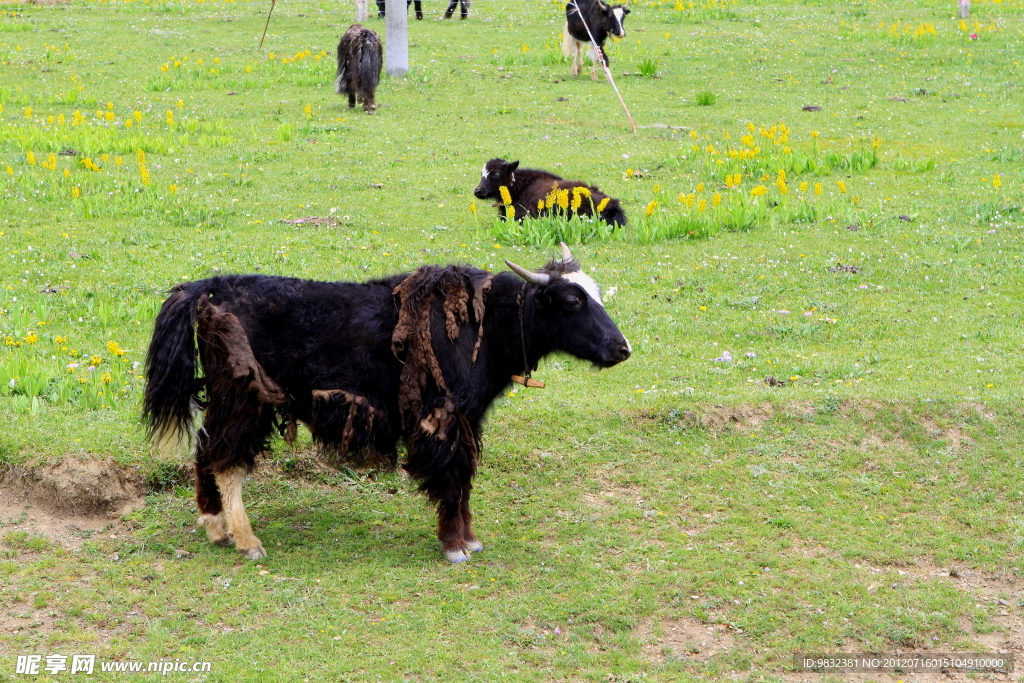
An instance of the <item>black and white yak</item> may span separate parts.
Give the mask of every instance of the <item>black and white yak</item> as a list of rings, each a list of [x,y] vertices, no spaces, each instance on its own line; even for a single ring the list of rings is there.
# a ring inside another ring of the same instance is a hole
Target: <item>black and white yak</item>
[[[481,445],[481,425],[492,402],[515,380],[522,381],[549,354],[562,351],[606,368],[628,359],[632,349],[603,307],[598,288],[563,244],[563,256],[534,273],[510,262],[513,272],[492,273],[468,266],[423,266],[414,272],[363,283],[325,282],[261,275],[223,276],[175,285],[158,315],[148,354],[144,415],[157,447],[187,441],[198,409],[205,408],[202,428],[195,432],[196,485],[199,519],[213,544],[234,545],[246,558],[259,559],[267,556],[246,515],[241,496],[243,480],[276,428],[291,443],[300,421],[337,462],[364,463],[368,457],[397,464],[399,443],[408,450],[403,465],[438,509],[438,536],[445,558],[457,564],[483,548],[472,529],[469,499]]]
[[[543,170],[519,168],[519,161],[509,162],[499,158],[487,161],[481,172],[481,180],[473,194],[480,199],[494,199],[501,218],[521,220],[527,216],[534,217],[552,214],[569,217],[573,215],[588,216],[598,215],[611,226],[625,226],[627,219],[619,201],[601,192],[598,188],[578,181],[566,180],[557,175]]]
[[[378,106],[375,102],[375,92],[378,85],[383,64],[383,51],[381,42],[377,33],[359,24],[352,24],[342,36],[337,48],[337,74],[335,84],[336,94],[348,94],[348,107],[355,108],[357,96],[365,111],[371,115]]]
[[[595,42],[605,66],[611,63],[604,49],[604,45],[609,35],[617,37],[625,37],[624,22],[625,16],[631,12],[627,7],[620,5],[611,6],[600,0],[570,0],[566,6],[566,22],[563,33],[562,51],[565,56],[572,58],[572,75],[578,75],[582,70],[584,45],[591,45],[589,56],[592,61],[591,78],[598,78],[599,55],[595,53],[593,44]]]

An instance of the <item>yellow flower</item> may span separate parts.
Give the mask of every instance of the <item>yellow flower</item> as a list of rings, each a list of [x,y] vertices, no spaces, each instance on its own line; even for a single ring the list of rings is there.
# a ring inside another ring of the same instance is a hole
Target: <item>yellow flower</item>
[[[510,205],[506,207],[506,214],[507,218],[511,219],[515,219],[516,215],[516,211],[514,206]]]
[[[125,128],[129,128],[133,127],[134,123],[132,119],[127,119],[124,123]]]
[[[845,183],[841,180],[839,181],[838,182],[838,187],[839,191],[842,195],[846,193],[846,188]]]
[[[688,208],[693,207],[695,202],[695,194],[691,194],[686,196],[685,203]]]
[[[814,184],[814,193],[817,195],[821,195],[822,193],[822,183],[819,182]]]
[[[786,195],[788,194],[788,186],[784,180],[781,180],[777,183],[781,194]]]
[[[652,190],[654,193],[658,193],[660,190],[660,184],[655,184]]]
[[[819,132],[817,130],[813,130],[811,133],[812,138],[816,138],[819,136]]]
[[[573,188],[572,193],[572,198],[570,207],[573,212],[577,212],[581,205],[582,201],[582,193],[580,192],[581,188],[578,186]]]
[[[36,165],[36,159],[34,153],[30,150],[26,152],[26,160],[29,165]]]
[[[476,215],[478,210],[475,201],[471,201],[469,208],[472,214]]]
[[[15,173],[14,172],[13,168],[9,165],[7,165],[6,170],[6,171],[9,175],[13,175]]]
[[[706,209],[707,201],[706,199],[701,199],[698,203],[697,208],[698,212],[702,212]]]
[[[798,189],[802,192],[807,191],[809,185],[808,181],[803,181],[799,184]]]
[[[115,163],[118,167],[119,166],[123,165],[123,161],[122,157],[118,156],[115,156]]]
[[[755,141],[753,135],[748,134],[741,137],[741,142],[745,145],[749,147],[755,147]]]
[[[755,127],[753,123],[752,122],[748,122],[747,126],[748,130],[752,133],[755,131]]]
[[[172,110],[166,110],[166,121],[168,126],[174,126],[174,116]]]
[[[172,183],[169,187],[169,193],[174,194],[176,194],[178,187],[176,184]]]
[[[557,202],[559,207],[564,210],[568,209],[569,203],[569,189],[563,189],[558,192],[558,197]]]
[[[31,330],[25,337],[25,341],[29,344],[34,344],[38,342],[39,338],[37,333]]]
[[[80,188],[77,186],[73,186],[71,192],[73,198],[78,198],[80,195]]]
[[[780,168],[778,172],[778,174],[777,178],[778,182],[783,182],[785,181],[787,177],[785,169]]]
[[[721,203],[721,194],[719,193],[714,193],[713,197],[712,198],[712,205],[716,207],[720,205]]]
[[[543,211],[545,208],[545,203],[544,199],[538,199],[537,206],[538,211]]]
[[[25,107],[24,114],[25,118],[27,119],[31,119],[32,113],[32,107],[28,106],[29,107]]]
[[[503,185],[499,187],[499,193],[501,197],[503,204],[506,206],[511,205],[512,201],[508,187]]]
[[[598,205],[596,210],[599,214],[604,210],[610,201],[610,197],[606,196]]]
[[[58,124],[60,125],[64,125],[65,121],[65,117],[63,113],[62,113],[58,115],[57,120]]]
[[[690,137],[694,139],[696,139],[698,136],[695,130],[691,130],[690,133]]]
[[[97,355],[92,355],[89,360],[89,366],[94,367],[99,365],[103,362],[103,358]]]
[[[126,353],[119,345],[116,341],[107,341],[106,347],[108,352],[116,356],[122,356]]]
[[[180,98],[177,102],[177,106],[178,108],[182,108],[184,104],[183,100],[180,100]]]
[[[312,117],[312,109],[311,104],[307,104],[304,109],[304,113],[307,119],[311,119]]]
[[[110,384],[112,380],[112,375],[108,372],[101,374],[99,380],[104,384]]]
[[[755,197],[759,197],[764,195],[768,189],[763,185],[758,185],[751,189],[751,195]]]
[[[1001,175],[996,174],[998,175],[994,175],[993,180],[993,186],[996,188],[1000,188],[1002,183],[1001,182]]]
[[[701,182],[702,183],[698,183],[695,189],[696,193],[700,193],[704,191],[705,183]]]
[[[646,217],[649,217],[653,215],[658,203],[657,201],[651,201],[647,206],[645,210]]]
[[[53,340],[56,344],[60,345],[66,343],[67,339],[63,336],[56,336]]]

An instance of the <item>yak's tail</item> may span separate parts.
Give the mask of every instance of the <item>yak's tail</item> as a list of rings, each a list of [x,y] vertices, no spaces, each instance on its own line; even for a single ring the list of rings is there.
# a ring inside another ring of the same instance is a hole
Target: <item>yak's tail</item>
[[[156,450],[166,454],[186,443],[191,437],[195,411],[199,405],[197,371],[198,352],[195,335],[195,327],[198,311],[198,301],[205,291],[194,283],[176,286],[163,304],[157,318],[146,361],[147,384],[143,404],[143,417]]]
[[[565,57],[574,58],[580,51],[579,42],[574,37],[570,35],[568,21],[566,21],[563,31],[562,52]]]
[[[621,227],[626,225],[627,220],[626,215],[621,206],[620,201],[612,197],[605,208],[601,212],[601,217],[609,224],[616,227]]]
[[[335,90],[338,95],[348,93],[348,83],[349,79],[348,72],[348,53],[346,37],[347,37],[347,32],[341,39],[337,48],[337,73],[335,83]]]
[[[363,93],[369,96],[371,103],[378,84],[382,67],[382,45],[379,37],[375,32],[367,30],[363,35],[363,39],[360,46],[358,63],[355,67],[357,71],[358,82]]]

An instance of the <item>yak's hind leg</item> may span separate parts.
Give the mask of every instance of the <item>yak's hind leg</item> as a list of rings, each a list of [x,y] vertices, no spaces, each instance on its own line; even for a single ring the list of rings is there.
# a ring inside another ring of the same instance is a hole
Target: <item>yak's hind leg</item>
[[[246,471],[244,467],[233,467],[216,474],[216,483],[224,503],[224,510],[223,515],[226,519],[229,532],[235,543],[236,549],[249,559],[256,560],[264,558],[268,555],[263,547],[261,541],[254,534],[243,505],[241,494]]]
[[[251,559],[262,559],[266,554],[259,539],[254,535],[242,503],[241,491],[245,473],[253,467],[256,455],[265,449],[274,424],[275,408],[287,402],[287,396],[255,359],[245,331],[237,317],[208,303],[201,303],[197,331],[199,354],[206,377],[207,408],[203,427],[197,435],[196,464],[197,501],[201,515],[200,523],[206,527],[209,540],[220,545],[234,544],[241,553]]]

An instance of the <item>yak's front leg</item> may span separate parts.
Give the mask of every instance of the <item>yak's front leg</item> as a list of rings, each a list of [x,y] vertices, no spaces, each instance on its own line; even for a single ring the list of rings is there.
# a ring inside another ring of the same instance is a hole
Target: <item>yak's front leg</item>
[[[469,501],[471,487],[467,482],[465,486],[452,490],[450,497],[438,504],[438,537],[441,543],[443,554],[447,560],[455,564],[467,561],[473,552],[482,552],[483,546],[472,531]]]
[[[242,501],[242,485],[247,471],[242,467],[232,467],[215,474],[215,478],[223,503],[223,516],[227,524],[228,532],[233,539],[237,550],[249,559],[256,560],[265,558],[267,554],[263,547],[261,542],[254,534],[252,529]]]

